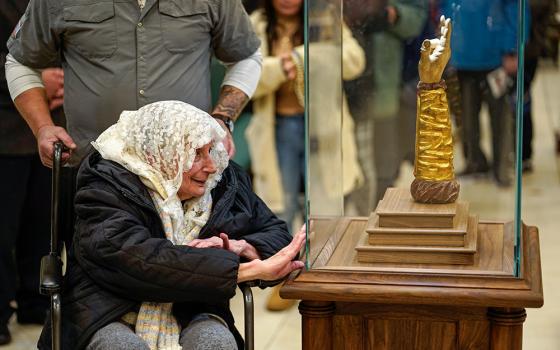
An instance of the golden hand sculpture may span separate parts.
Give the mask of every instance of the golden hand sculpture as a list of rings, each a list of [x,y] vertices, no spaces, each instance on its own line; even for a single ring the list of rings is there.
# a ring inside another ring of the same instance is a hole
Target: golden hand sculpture
[[[418,68],[420,81],[424,83],[436,83],[440,82],[444,70],[451,56],[451,47],[450,47],[452,27],[450,19],[445,19],[445,17],[441,15],[440,22],[440,29],[441,35],[439,38],[423,41],[421,49],[421,55]]]
[[[453,144],[448,104],[445,90],[446,86],[441,77],[451,55],[450,43],[451,33],[451,21],[442,16],[440,22],[441,35],[438,39],[426,40],[422,43],[419,67],[420,81],[418,85],[416,136],[416,151],[414,173],[415,179],[411,185],[411,195],[417,202],[426,203],[452,203],[457,199],[459,192],[459,183],[454,179],[453,158]]]

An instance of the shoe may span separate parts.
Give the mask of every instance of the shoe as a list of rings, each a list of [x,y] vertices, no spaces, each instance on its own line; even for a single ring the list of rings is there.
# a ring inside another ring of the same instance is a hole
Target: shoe
[[[481,177],[486,176],[489,171],[489,167],[486,165],[482,166],[468,166],[462,171],[457,174],[460,177]]]
[[[494,178],[496,185],[500,188],[505,189],[511,187],[512,185],[512,179],[502,176],[497,176]]]
[[[266,307],[268,311],[283,311],[288,309],[295,305],[297,301],[292,299],[284,299],[280,297],[279,292],[282,284],[272,287],[271,293],[269,296]]]
[[[522,161],[522,173],[532,173],[533,171],[532,161],[529,159],[527,159]]]
[[[8,328],[6,324],[0,324],[0,345],[5,345],[10,343],[11,341],[11,335]]]

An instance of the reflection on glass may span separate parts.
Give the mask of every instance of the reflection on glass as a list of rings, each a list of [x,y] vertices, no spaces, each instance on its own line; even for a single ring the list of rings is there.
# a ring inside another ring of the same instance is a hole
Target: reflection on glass
[[[355,0],[345,0],[346,22],[366,52],[367,68],[361,77],[345,85],[352,114],[355,118],[359,158],[368,184],[347,201],[346,206],[361,215],[366,215],[374,209],[389,186],[406,187],[412,180],[411,162],[414,154],[414,144],[419,51],[423,39],[437,37],[439,13],[451,18],[454,28],[452,40],[453,57],[444,76],[448,86],[447,92],[454,121],[455,150],[456,156],[455,164],[463,190],[461,199],[470,201],[474,208],[494,219],[512,219],[514,201],[512,184],[514,151],[514,127],[512,91],[506,83],[496,87],[496,79],[503,78],[505,82],[513,80],[512,61],[516,52],[517,1],[505,0],[479,1],[475,0],[410,1],[404,0],[387,2],[368,0],[365,7],[359,7]],[[489,191],[497,192],[497,196],[481,196]]]
[[[368,215],[376,207],[378,200],[382,198],[387,188],[395,185],[395,181],[398,177],[401,163],[406,160],[412,163],[414,156],[415,118],[416,112],[416,94],[418,53],[428,13],[427,1],[365,1],[369,5],[362,9],[356,0],[344,0],[346,20],[354,34],[364,49],[367,59],[367,66],[363,76],[345,85],[350,103],[350,109],[356,121],[357,146],[361,164],[367,179],[367,185],[352,196],[351,203],[359,215]]]
[[[341,103],[342,97],[341,80],[341,47],[340,4],[333,1],[313,1],[308,3],[309,8],[308,17],[308,75],[309,133],[308,137],[309,155],[309,190],[310,216],[339,216],[343,214],[341,159],[342,155],[341,146],[341,132],[342,118]]]

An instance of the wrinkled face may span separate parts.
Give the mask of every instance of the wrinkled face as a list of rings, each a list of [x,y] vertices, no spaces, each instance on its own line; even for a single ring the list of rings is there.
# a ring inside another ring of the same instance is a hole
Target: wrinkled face
[[[177,194],[181,201],[204,195],[206,182],[211,174],[214,174],[217,170],[214,162],[210,155],[210,151],[212,147],[212,143],[210,143],[196,150],[196,155],[192,167],[188,172],[184,172],[182,182]]]
[[[303,0],[272,0],[273,6],[278,16],[290,17],[291,16],[296,16],[299,12],[301,8]]]

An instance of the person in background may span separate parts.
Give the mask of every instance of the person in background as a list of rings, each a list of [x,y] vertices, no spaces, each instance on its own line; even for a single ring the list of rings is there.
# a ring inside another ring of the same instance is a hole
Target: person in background
[[[529,5],[531,17],[530,33],[528,33],[528,40],[525,53],[524,72],[524,94],[523,135],[522,158],[522,172],[530,172],[533,170],[532,157],[533,152],[532,148],[533,132],[532,101],[531,88],[537,69],[539,58],[547,55],[547,31],[552,19],[552,14],[555,14],[558,7],[557,0],[530,0]]]
[[[356,116],[357,125],[356,132],[359,158],[368,180],[365,189],[360,188],[352,195],[359,204],[358,210],[359,215],[369,215],[383,196],[387,188],[391,186],[397,177],[400,166],[411,140],[414,142],[415,115],[400,115],[401,99],[403,87],[403,70],[404,52],[406,41],[415,38],[422,33],[428,14],[428,0],[368,0],[369,7],[362,8],[355,0],[346,0],[345,14],[353,32],[359,39],[366,52],[367,60],[366,74],[346,85],[352,114]],[[366,13],[369,8],[371,15]]]
[[[303,93],[302,79],[304,58],[303,41],[303,0],[265,0],[260,8],[250,16],[255,31],[261,40],[261,49],[264,57],[262,75],[253,98],[253,116],[246,134],[250,152],[256,192],[279,217],[285,220],[291,231],[298,212],[303,214],[299,198],[305,176],[305,125],[303,101],[299,93]],[[362,178],[361,170],[357,161],[353,132],[353,123],[345,101],[324,99],[316,111],[325,118],[321,126],[326,135],[336,136],[340,130],[327,130],[330,116],[337,111],[342,110],[342,159],[344,171],[343,182],[343,194],[349,193]],[[345,26],[342,33],[344,47],[342,60],[343,70],[342,75],[344,79],[354,78],[362,72],[365,64],[364,53]],[[320,177],[315,178],[317,187],[324,193],[337,192],[330,184],[340,182],[339,176],[332,168],[332,155],[325,152],[319,152]],[[341,64],[332,60],[332,50],[322,52],[320,47],[311,45],[309,51],[313,61],[313,69],[319,69],[325,73],[334,64]],[[280,299],[278,286],[268,299],[267,308],[272,311],[285,310],[296,301]],[[328,143],[319,136],[316,141],[319,148]],[[308,73],[316,78],[318,71]],[[328,84],[323,84],[323,89],[329,89]],[[333,45],[322,45],[335,49]],[[321,91],[314,92],[320,95]],[[318,206],[322,203],[313,203]]]
[[[461,0],[440,0],[441,13],[453,23],[452,41],[452,53],[450,64],[457,69],[461,97],[462,115],[462,134],[463,152],[465,156],[465,167],[459,175],[474,175],[485,174],[490,170],[497,186],[509,186],[512,182],[508,170],[513,147],[512,136],[513,138],[512,115],[507,102],[506,90],[493,92],[489,83],[489,74],[503,68],[506,75],[514,75],[517,70],[517,30],[518,0],[495,0],[483,1]],[[491,123],[492,160],[490,165],[480,146],[480,112],[483,101],[487,104]]]
[[[400,139],[414,140],[415,136],[410,125],[415,126],[415,116],[399,116],[403,86],[403,72],[404,52],[406,41],[421,35],[428,15],[428,0],[390,0],[386,7],[387,14],[386,16],[387,24],[385,29],[372,34],[372,51],[374,90],[372,117],[374,121],[373,126],[373,139],[376,186],[374,203],[382,199],[387,189],[392,186],[397,177],[404,154],[403,146],[405,141]]]
[[[294,48],[303,46],[303,2],[299,0],[282,1],[276,0],[263,1],[263,6],[250,16],[255,31],[261,40],[261,50],[264,56],[262,74],[253,98],[253,118],[248,128],[247,137],[249,144],[256,191],[275,212],[279,213],[280,218],[286,221],[291,232],[295,216],[301,209],[299,204],[300,186],[305,175],[305,132],[304,109],[296,94],[294,83],[296,76],[296,63],[292,57]],[[268,144],[264,150],[264,141]]]
[[[423,28],[418,36],[405,40],[403,51],[402,82],[399,113],[398,114],[398,124],[401,130],[401,135],[408,135],[400,138],[399,147],[401,161],[408,161],[413,167],[415,156],[416,114],[417,114],[417,87],[419,79],[418,63],[420,60],[421,47],[422,43],[425,39],[430,39],[438,36],[440,18],[438,0],[428,0],[427,7],[427,16]],[[446,79],[448,98],[449,99],[449,90],[450,82]]]
[[[154,350],[182,349],[187,350],[230,350],[243,349],[243,340],[235,327],[229,304],[239,282],[254,281],[263,287],[304,266],[303,262],[295,260],[305,241],[305,227],[292,239],[284,222],[278,219],[253,191],[247,174],[229,159],[222,140],[227,134],[210,115],[191,105],[178,101],[162,101],[147,105],[136,111],[123,111],[118,122],[106,130],[92,144],[95,150],[82,162],[78,175],[75,201],[76,215],[74,242],[69,250],[62,298],[62,348],[76,350]],[[51,348],[51,326],[49,318],[37,346],[42,350]]]
[[[9,40],[6,69],[11,95],[21,114],[37,137],[40,156],[44,164],[50,166],[54,141],[61,141],[69,148],[63,159],[75,167],[91,149],[90,142],[115,121],[123,110],[135,110],[142,106],[156,101],[174,99],[190,103],[212,114],[227,129],[232,129],[233,123],[252,94],[260,76],[261,56],[259,50],[260,42],[253,32],[247,15],[240,0],[223,1],[205,0],[185,2],[185,6],[177,6],[172,0],[144,0],[117,2],[90,2],[70,3],[60,0],[31,0],[29,6]],[[42,89],[37,87],[32,68],[43,68],[52,64],[60,52],[65,76],[65,111],[69,130],[53,125]],[[210,91],[210,59],[213,54],[225,64],[228,70],[216,105],[212,109]],[[236,152],[229,133],[226,143],[231,157]]]
[[[0,345],[8,344],[12,339],[7,325],[14,310],[11,304],[14,300],[17,304],[17,321],[21,324],[40,324],[44,322],[49,303],[48,298],[40,295],[38,290],[40,262],[41,256],[48,254],[50,238],[50,215],[51,175],[49,169],[42,165],[38,153],[35,137],[19,114],[10,97],[3,68],[0,72],[0,140],[0,196],[2,203],[0,210]],[[61,107],[63,100],[63,71],[58,68],[48,68],[40,72],[50,110],[59,126],[64,122]],[[0,42],[5,43],[23,14],[27,5],[28,0],[5,0],[0,3]],[[0,66],[4,65],[8,51],[3,44],[0,49]]]

